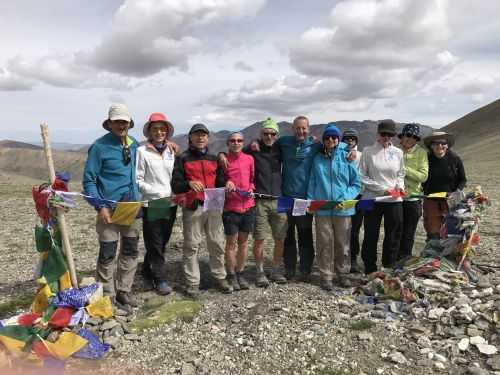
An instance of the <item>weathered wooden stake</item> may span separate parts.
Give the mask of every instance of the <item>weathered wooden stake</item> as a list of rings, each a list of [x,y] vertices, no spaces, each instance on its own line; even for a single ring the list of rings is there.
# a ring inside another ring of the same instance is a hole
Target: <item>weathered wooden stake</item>
[[[78,283],[72,251],[69,239],[68,229],[65,218],[64,208],[56,207],[57,212],[58,222],[60,228],[63,245],[63,249],[68,263],[71,281],[73,288],[78,288]],[[49,138],[48,124],[44,123],[40,125],[45,155],[46,157],[50,181],[52,185],[56,178]]]

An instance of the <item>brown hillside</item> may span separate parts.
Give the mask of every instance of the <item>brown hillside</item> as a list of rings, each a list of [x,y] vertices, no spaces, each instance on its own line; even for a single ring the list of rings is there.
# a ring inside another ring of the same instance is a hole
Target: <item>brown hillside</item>
[[[469,145],[476,142],[481,142],[487,138],[500,134],[500,99],[499,99],[464,116],[442,128],[442,130],[452,133],[456,136],[456,146],[461,147]]]
[[[43,150],[39,149],[23,149],[0,146],[0,169],[3,173],[15,175],[27,176],[33,178],[45,180],[48,178],[48,174],[45,156]],[[86,157],[86,153],[80,153],[64,151],[53,151],[53,157],[56,171],[70,171],[73,180],[81,180],[82,176],[83,168]]]

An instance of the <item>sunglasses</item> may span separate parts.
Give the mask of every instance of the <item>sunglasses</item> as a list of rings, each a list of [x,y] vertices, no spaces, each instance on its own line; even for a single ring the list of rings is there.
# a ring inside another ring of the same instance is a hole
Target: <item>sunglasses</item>
[[[441,145],[443,146],[448,145],[448,142],[444,141],[436,141],[432,142],[432,145]]]
[[[243,143],[243,139],[230,139],[229,142],[232,143]]]
[[[336,136],[330,135],[326,135],[328,136],[324,136],[323,139],[324,140],[329,140],[331,139],[334,140],[339,138]]]
[[[386,137],[391,138],[395,135],[394,134],[386,132],[381,132],[379,133],[381,137]]]
[[[343,139],[346,141],[355,141],[358,139],[354,137],[344,137]]]
[[[277,136],[277,133],[273,132],[263,132],[263,136],[268,136],[273,137]]]
[[[124,165],[128,165],[130,163],[131,159],[131,152],[129,147],[128,146],[124,146],[122,150],[122,158]]]

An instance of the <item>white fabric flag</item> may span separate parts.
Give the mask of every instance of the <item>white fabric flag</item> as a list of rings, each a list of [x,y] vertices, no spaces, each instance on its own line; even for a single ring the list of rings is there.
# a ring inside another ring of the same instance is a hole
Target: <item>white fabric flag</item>
[[[309,200],[298,199],[294,199],[294,204],[292,212],[292,216],[301,216],[306,215],[306,211],[310,204]]]
[[[208,188],[204,190],[204,198],[203,211],[213,210],[222,212],[224,207],[225,197],[225,188]]]

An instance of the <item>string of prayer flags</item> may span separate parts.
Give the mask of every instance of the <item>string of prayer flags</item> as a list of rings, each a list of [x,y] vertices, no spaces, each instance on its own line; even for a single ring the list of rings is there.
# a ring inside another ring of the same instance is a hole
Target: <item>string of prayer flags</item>
[[[301,216],[306,215],[307,209],[310,203],[310,201],[309,200],[299,199],[295,199],[292,211],[292,216]]]
[[[289,212],[293,209],[294,203],[294,199],[289,197],[279,197],[277,203],[277,212],[280,213],[284,213]]]
[[[192,207],[193,202],[196,198],[196,192],[192,191],[190,191],[186,193],[177,194],[172,198],[172,202],[173,202],[182,207]]]
[[[171,200],[168,196],[164,198],[156,199],[148,202],[147,212],[146,216],[148,221],[154,221],[162,219],[170,219],[170,210]]]
[[[117,206],[113,213],[111,220],[113,224],[128,226],[132,225],[136,219],[138,213],[141,207],[141,202],[118,202]]]
[[[316,201],[311,201],[308,209],[309,209],[310,212],[313,212],[319,209],[323,208],[323,206],[325,206],[327,202],[326,200],[314,200]]]
[[[224,207],[225,197],[225,188],[208,188],[204,190],[204,198],[203,211],[207,211],[211,210],[218,211],[222,212]]]
[[[355,208],[358,202],[358,200],[347,200],[340,203],[342,209],[348,209]]]

